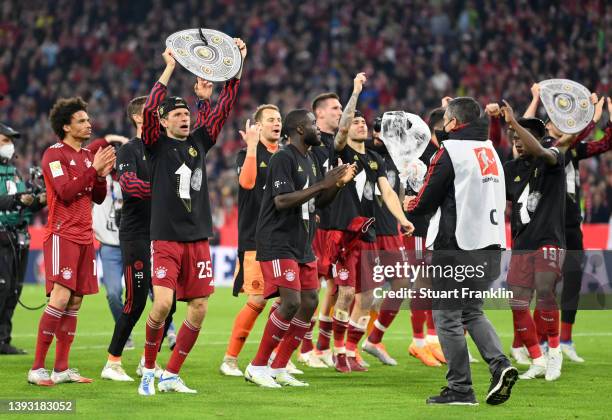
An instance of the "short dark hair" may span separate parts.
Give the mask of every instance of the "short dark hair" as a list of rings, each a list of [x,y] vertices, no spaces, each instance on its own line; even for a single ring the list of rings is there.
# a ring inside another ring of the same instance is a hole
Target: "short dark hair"
[[[127,110],[127,118],[131,121],[135,128],[138,126],[133,118],[133,115],[137,115],[141,113],[147,98],[146,96],[140,96],[131,100],[128,105]]]
[[[339,97],[336,93],[330,92],[326,92],[328,93],[323,93],[316,96],[312,102],[312,111],[315,112],[321,106],[323,102],[329,99],[335,99],[339,101]]]
[[[50,112],[49,119],[53,130],[58,137],[63,140],[65,137],[66,133],[63,128],[64,125],[69,125],[73,114],[80,111],[87,111],[88,104],[80,97],[74,97],[70,98],[60,98],[53,106]]]
[[[428,122],[428,126],[431,132],[433,132],[434,128],[441,122],[443,121],[444,114],[445,112],[445,108],[440,107],[431,111],[429,115]]]
[[[521,126],[527,129],[539,140],[545,136],[546,131],[545,125],[543,121],[537,118],[530,118],[521,117],[517,121]]]
[[[470,97],[459,97],[450,101],[446,110],[446,112],[449,118],[455,118],[459,124],[468,124],[480,118],[481,112],[481,108],[476,100]]]
[[[296,109],[291,111],[287,114],[283,123],[283,131],[285,135],[290,135],[294,133],[299,125],[304,124],[306,117],[311,111],[304,109]]]

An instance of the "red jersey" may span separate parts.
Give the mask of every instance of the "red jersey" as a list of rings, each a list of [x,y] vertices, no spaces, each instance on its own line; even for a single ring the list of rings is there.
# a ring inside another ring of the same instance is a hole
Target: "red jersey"
[[[43,155],[42,165],[47,194],[47,199],[49,211],[45,235],[45,239],[54,234],[79,244],[93,244],[92,213],[92,201],[98,204],[103,203],[107,190],[105,178],[98,178],[96,169],[92,166],[93,158],[93,153],[84,147],[77,151],[61,141],[47,148]]]

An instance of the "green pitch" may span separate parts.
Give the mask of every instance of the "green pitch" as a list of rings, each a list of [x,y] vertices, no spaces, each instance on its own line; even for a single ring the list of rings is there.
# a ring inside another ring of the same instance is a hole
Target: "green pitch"
[[[565,361],[561,379],[550,384],[543,380],[519,381],[509,402],[502,406],[492,407],[483,402],[489,383],[489,374],[484,362],[472,365],[476,395],[481,403],[479,407],[428,407],[424,402],[427,397],[438,392],[444,384],[445,368],[427,368],[407,353],[411,332],[408,311],[402,311],[385,337],[386,349],[400,362],[398,367],[382,366],[368,355],[364,355],[371,364],[370,372],[341,375],[329,369],[304,369],[309,388],[261,389],[238,378],[223,377],[218,372],[235,314],[243,303],[242,299],[233,298],[229,289],[219,289],[210,301],[209,312],[198,341],[188,358],[181,373],[188,386],[198,390],[198,395],[158,394],[148,398],[137,395],[138,382],[118,383],[102,380],[99,376],[107,356],[106,350],[113,330],[112,318],[103,292],[95,296],[86,298],[80,312],[76,338],[71,355],[71,366],[79,369],[82,374],[95,379],[94,384],[67,384],[45,389],[26,384],[26,374],[32,362],[38,321],[42,311],[27,311],[19,307],[14,318],[14,345],[27,349],[29,356],[0,356],[1,374],[0,399],[52,399],[76,400],[77,417],[100,418],[227,418],[330,419],[352,418],[432,418],[436,419],[459,418],[529,418],[548,419],[605,418],[612,412],[612,311],[583,311],[579,313],[575,339],[579,352],[588,362],[582,365]],[[137,350],[124,352],[123,364],[127,372],[134,377],[144,338],[144,321],[151,303],[134,331]],[[489,311],[488,315],[496,327],[506,349],[510,346],[512,327],[510,311]],[[264,323],[262,316],[247,343],[240,359],[240,367],[244,368],[256,350]],[[28,286],[23,293],[22,301],[32,305],[42,301],[43,288]],[[169,353],[165,345],[158,359],[163,365],[168,359]],[[184,304],[180,304],[175,319],[180,326],[184,312]],[[47,366],[52,367],[55,348],[51,346]],[[471,352],[478,354],[470,340]],[[0,413],[0,417],[8,418],[6,413]]]

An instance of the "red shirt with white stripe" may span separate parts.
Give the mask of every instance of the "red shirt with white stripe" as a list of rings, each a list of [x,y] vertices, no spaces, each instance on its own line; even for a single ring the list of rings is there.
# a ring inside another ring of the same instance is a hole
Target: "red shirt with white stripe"
[[[97,177],[97,172],[92,165],[94,154],[86,148],[76,150],[64,142],[60,141],[45,150],[42,161],[43,173],[46,187],[49,212],[45,235],[45,241],[53,234],[80,244],[93,244],[92,213],[92,201],[98,204],[102,203],[106,195],[106,179]]]

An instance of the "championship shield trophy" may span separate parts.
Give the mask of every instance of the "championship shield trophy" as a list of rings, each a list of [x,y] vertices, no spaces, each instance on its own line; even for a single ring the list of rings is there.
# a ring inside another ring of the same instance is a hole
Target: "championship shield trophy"
[[[538,83],[540,90],[540,98],[552,123],[562,132],[568,134],[575,134],[580,132],[589,124],[593,117],[595,110],[595,106],[591,103],[589,90],[580,84],[570,80],[564,79],[549,79]]]
[[[390,111],[383,114],[381,126],[381,138],[399,172],[399,177],[401,181],[401,185],[406,185],[406,181],[414,191],[418,192],[422,185],[427,170],[426,166],[419,158],[425,150],[431,139],[431,134],[429,128],[425,122],[417,115],[401,111]]]
[[[172,34],[166,40],[166,46],[171,50],[176,61],[192,73],[201,78],[211,82],[220,82],[228,80],[236,76],[242,67],[242,58],[240,52],[233,39],[225,33],[213,29],[195,28],[180,31]]]

